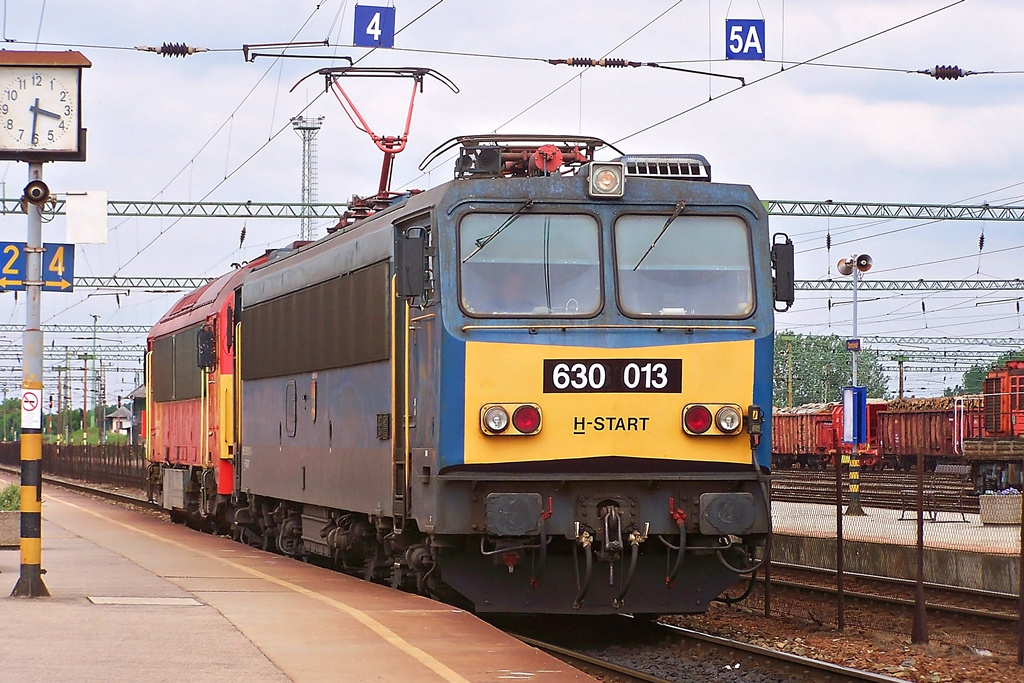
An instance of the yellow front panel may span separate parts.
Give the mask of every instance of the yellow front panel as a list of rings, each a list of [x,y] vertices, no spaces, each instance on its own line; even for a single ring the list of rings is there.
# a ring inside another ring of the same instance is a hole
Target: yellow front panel
[[[687,403],[735,403],[745,412],[753,397],[754,341],[746,341],[616,349],[522,344],[467,342],[466,347],[465,464],[478,464],[554,460],[610,456],[743,463],[751,462],[749,439],[744,430],[735,436],[686,436],[681,429],[681,411]],[[543,393],[544,359],[607,359],[611,358],[682,359],[682,393]],[[480,430],[480,407],[489,403],[519,403],[532,402],[541,406],[544,424],[539,434],[532,436],[487,436]]]
[[[220,424],[221,442],[218,447],[220,459],[228,459],[232,458],[227,447],[233,443],[234,433],[234,416],[235,406],[233,384],[233,376],[221,372],[218,381],[218,388],[220,396]]]

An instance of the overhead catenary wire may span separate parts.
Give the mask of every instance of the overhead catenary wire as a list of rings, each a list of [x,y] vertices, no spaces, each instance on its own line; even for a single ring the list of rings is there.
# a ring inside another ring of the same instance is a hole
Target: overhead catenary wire
[[[496,132],[518,119],[577,79],[582,77],[591,67],[585,67],[583,71],[565,81],[510,118],[495,127],[491,132]],[[642,32],[666,15],[686,0],[678,0],[667,8],[659,13],[623,40],[602,55],[602,58],[606,58],[612,53],[621,48]],[[403,188],[436,170],[439,166],[448,162],[454,157],[449,156],[437,160],[434,165],[427,168],[417,175],[399,186],[399,188]],[[547,62],[547,60],[537,58],[538,61]]]
[[[840,230],[837,229],[835,232],[837,233],[835,234],[839,234]],[[818,66],[816,65],[808,65],[811,66]],[[538,60],[540,60],[539,58]],[[500,58],[500,55],[499,56]]]
[[[186,170],[190,169],[196,160],[217,137],[233,119],[234,115],[238,113],[271,71],[277,62],[275,61],[264,71],[226,118],[191,157],[151,199],[151,200],[165,192]],[[293,41],[312,19],[322,4],[318,4],[291,37]],[[111,232],[115,231],[128,221],[123,221],[112,227]],[[115,273],[120,272],[120,268]]]
[[[263,151],[269,144],[286,130],[291,129],[291,120],[296,117],[301,116],[325,94],[322,90],[317,96],[292,117],[253,152],[211,188],[199,201],[204,201],[239,171]],[[161,231],[115,271],[114,276],[118,274],[169,230],[178,224],[183,218],[178,218]],[[407,28],[444,2],[444,0],[438,0],[406,24],[396,31],[396,35]],[[232,118],[245,101],[243,100],[224,123],[219,127],[217,132],[204,145],[204,149]],[[263,80],[277,62],[275,61],[264,73],[256,85]],[[312,13],[296,33],[296,37],[313,16]],[[372,50],[358,60],[353,61],[353,66],[370,54]],[[251,95],[256,86],[252,87],[245,100]],[[322,3],[316,6],[314,13],[322,7]]]
[[[273,68],[276,61],[265,70],[246,94],[225,120],[181,168],[158,192],[154,194],[151,200],[161,195],[187,170],[191,169],[195,161],[229,123],[233,120],[234,116],[249,99]],[[180,217],[167,226],[161,228],[157,235],[151,240],[136,250],[137,252],[115,270],[114,275],[118,275],[126,267],[151,246],[164,234],[180,222]],[[322,7],[323,3],[318,3],[293,35],[293,40],[308,24],[316,13]],[[83,298],[50,316],[46,322],[51,321],[88,300]],[[208,193],[204,195],[204,199],[219,187],[241,167],[241,165],[224,178]],[[129,221],[127,219],[118,223],[110,229],[110,233],[115,232]],[[272,137],[257,150],[262,150],[274,138]],[[243,164],[247,163],[251,156]]]
[[[955,1],[900,23],[825,52],[811,58],[798,62],[790,69],[771,73],[751,81],[747,86],[753,86],[802,66],[809,64],[828,56],[912,24],[963,3],[967,0],[953,0]],[[677,113],[646,126],[614,141],[613,144],[617,144],[665,124],[697,109],[735,93],[740,89],[733,89],[725,92],[687,108]]]

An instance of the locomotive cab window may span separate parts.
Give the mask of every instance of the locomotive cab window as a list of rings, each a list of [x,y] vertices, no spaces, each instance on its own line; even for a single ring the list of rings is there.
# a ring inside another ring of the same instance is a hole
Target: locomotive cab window
[[[461,304],[467,314],[479,316],[553,317],[584,317],[596,314],[601,309],[600,255],[598,222],[592,216],[575,214],[525,214],[471,213],[460,222]]]
[[[736,216],[679,216],[666,225],[669,216],[649,215],[626,215],[618,218],[613,227],[619,304],[624,313],[631,316],[745,318],[754,311],[754,303],[751,251],[748,225]]]

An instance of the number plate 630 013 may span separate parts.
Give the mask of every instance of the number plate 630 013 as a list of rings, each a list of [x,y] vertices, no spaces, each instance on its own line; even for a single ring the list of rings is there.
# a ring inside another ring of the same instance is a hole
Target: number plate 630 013
[[[682,389],[682,359],[545,359],[544,364],[543,393],[680,393]]]

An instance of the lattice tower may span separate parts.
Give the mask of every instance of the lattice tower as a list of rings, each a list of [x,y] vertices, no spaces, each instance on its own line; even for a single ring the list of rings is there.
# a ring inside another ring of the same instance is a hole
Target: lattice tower
[[[302,197],[301,201],[304,205],[301,213],[299,239],[306,241],[316,240],[316,228],[314,222],[314,212],[309,205],[316,202],[317,194],[317,173],[316,136],[320,129],[324,116],[315,118],[307,117],[296,117],[291,120],[293,128],[302,140],[303,147],[302,158]]]

